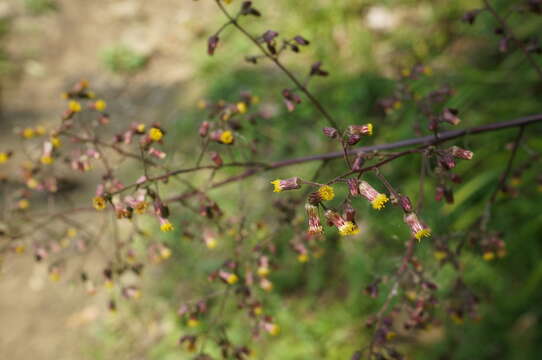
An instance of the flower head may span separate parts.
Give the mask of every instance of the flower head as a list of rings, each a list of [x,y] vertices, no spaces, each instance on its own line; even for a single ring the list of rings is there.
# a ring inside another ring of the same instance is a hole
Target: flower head
[[[71,112],[75,113],[80,112],[82,108],[80,103],[74,100],[72,100],[68,103],[68,107]]]
[[[107,103],[103,100],[98,100],[94,103],[94,107],[96,110],[101,112],[105,110],[107,106]]]
[[[334,190],[331,186],[327,185],[324,185],[320,187],[317,192],[322,200],[331,200],[335,197]]]
[[[52,156],[48,155],[45,155],[40,158],[41,163],[45,165],[49,165],[53,163],[54,162],[54,158]]]
[[[373,208],[377,210],[382,209],[389,200],[386,195],[377,191],[369,184],[365,181],[361,181],[359,185],[359,193],[364,197],[371,202]]]
[[[337,227],[341,236],[354,235],[360,232],[360,229],[354,222],[345,220],[341,215],[336,212],[332,210],[328,210],[324,213],[326,217],[330,223]]]
[[[348,132],[352,135],[364,135],[371,136],[373,133],[373,125],[370,123],[363,125],[352,125],[348,127]]]
[[[156,127],[152,127],[149,131],[149,137],[151,140],[156,142],[161,140],[162,139],[164,135],[161,129],[160,129]]]
[[[95,209],[100,211],[105,209],[107,204],[105,198],[100,196],[96,196],[98,197],[94,197],[92,201]]]
[[[318,207],[309,203],[306,203],[305,206],[308,218],[308,234],[311,235],[315,235],[320,234],[323,232],[323,228],[321,224],[320,219],[318,212]]]
[[[10,159],[11,155],[11,153],[9,152],[0,152],[0,164],[2,164],[6,162]]]
[[[21,134],[25,139],[29,139],[33,138],[36,135],[34,129],[30,128],[24,128]]]
[[[284,190],[290,190],[299,189],[301,186],[300,178],[298,177],[294,177],[292,178],[287,179],[281,180],[283,179],[277,179],[271,182],[274,186],[274,192],[280,192]]]
[[[411,233],[417,240],[421,240],[421,238],[426,237],[431,237],[431,230],[420,221],[415,213],[411,212],[413,213],[405,214],[404,219],[405,223],[409,226]]]
[[[173,229],[174,231],[174,226],[170,223],[168,219],[162,218],[160,218],[160,230],[163,232],[171,232]]]
[[[223,132],[222,132],[219,137],[220,142],[224,144],[232,144],[234,141],[234,137],[232,132],[228,130]]]
[[[236,105],[237,111],[241,114],[243,114],[247,112],[247,106],[245,102],[238,102]]]

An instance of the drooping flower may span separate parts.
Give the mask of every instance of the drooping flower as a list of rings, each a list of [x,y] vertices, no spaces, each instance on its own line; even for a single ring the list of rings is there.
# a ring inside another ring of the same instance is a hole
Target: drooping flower
[[[284,179],[277,179],[271,182],[274,186],[274,192],[280,192],[284,190],[290,190],[299,189],[301,186],[301,179],[298,177],[292,177],[294,178]]]
[[[389,200],[386,194],[380,193],[376,190],[369,184],[365,181],[361,181],[359,185],[359,193],[364,197],[371,202],[373,208],[377,210],[382,209]]]
[[[371,136],[373,133],[373,125],[370,123],[363,125],[350,125],[348,128],[348,132],[352,135],[364,135]]]
[[[421,238],[426,237],[431,237],[431,232],[430,228],[424,225],[418,218],[416,214],[413,211],[412,213],[406,214],[404,218],[405,223],[409,226],[411,233],[417,240],[421,240]]]
[[[238,102],[236,105],[237,111],[241,114],[243,114],[247,112],[247,106],[245,102]]]
[[[360,232],[360,229],[354,222],[345,220],[341,215],[336,212],[332,210],[328,210],[325,212],[325,216],[331,224],[332,223],[335,227],[337,227],[341,236],[354,235]]]
[[[0,164],[2,164],[8,161],[11,157],[11,152],[0,152]]]
[[[317,235],[322,233],[323,232],[323,228],[321,224],[320,219],[318,212],[318,207],[307,202],[305,205],[306,213],[307,211],[308,223],[308,234],[313,235]]]
[[[174,226],[170,223],[168,219],[160,217],[159,219],[160,223],[160,230],[163,232],[169,232],[173,230],[174,230]]]
[[[471,160],[473,157],[474,153],[471,151],[457,147],[458,146],[454,146],[450,148],[451,155],[457,158],[468,160]]]
[[[239,277],[234,273],[232,273],[225,271],[221,270],[218,275],[224,282],[230,285],[233,285],[239,281]]]

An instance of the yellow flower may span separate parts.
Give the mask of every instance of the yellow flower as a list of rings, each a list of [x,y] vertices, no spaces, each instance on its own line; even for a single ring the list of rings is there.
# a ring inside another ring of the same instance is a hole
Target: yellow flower
[[[53,147],[55,148],[59,148],[61,146],[61,142],[60,138],[56,136],[52,136],[50,139],[50,141]]]
[[[238,102],[236,105],[237,109],[239,113],[243,114],[247,112],[247,105],[243,102]]]
[[[301,263],[305,263],[309,261],[309,257],[308,254],[299,254],[297,258],[297,260]]]
[[[238,282],[239,279],[237,275],[233,274],[231,274],[226,278],[226,282],[231,285],[232,285]]]
[[[103,100],[97,100],[94,105],[96,110],[101,112],[105,110],[107,106],[107,103]]]
[[[421,230],[420,230],[414,234],[416,235],[414,235],[417,240],[421,240],[421,238],[426,237],[430,237],[431,235],[431,231],[429,228],[425,228]]]
[[[263,313],[263,309],[262,306],[256,306],[253,310],[254,314],[257,315],[261,315]]]
[[[10,158],[10,154],[9,154],[5,152],[0,152],[0,164],[7,162]]]
[[[38,125],[37,127],[36,125],[35,132],[36,134],[41,136],[45,134],[46,132],[46,130],[44,126],[40,125]]]
[[[270,335],[275,336],[279,335],[281,330],[280,326],[276,324],[272,324],[268,326],[267,330]]]
[[[174,228],[172,224],[168,221],[165,221],[165,222],[161,224],[160,228],[162,232],[169,232],[173,230]]]
[[[233,133],[230,131],[228,130],[221,133],[219,138],[221,142],[225,144],[229,144],[233,143],[234,139]]]
[[[405,68],[406,69],[401,70],[403,71],[401,72],[403,77],[410,77],[411,73],[411,71],[410,70]]]
[[[215,248],[216,248],[217,244],[217,243],[216,239],[213,238],[206,241],[206,247],[211,250]]]
[[[34,129],[30,128],[25,128],[22,133],[22,136],[27,139],[30,139],[34,137],[35,136],[35,132]]]
[[[328,185],[323,185],[318,189],[318,193],[320,196],[322,200],[332,200],[335,196],[334,191],[332,187]]]
[[[259,266],[257,270],[257,274],[261,277],[265,277],[269,275],[270,271],[270,270],[268,266]]]
[[[206,108],[207,104],[207,102],[203,99],[199,99],[197,103],[197,107],[202,110]]]
[[[227,4],[231,4],[233,0],[222,0],[225,1],[223,2]]]
[[[95,92],[93,91],[88,91],[86,94],[89,99],[94,99],[96,96]]]
[[[141,123],[137,125],[136,128],[137,132],[142,133],[145,131],[145,126],[146,128],[145,124]]]
[[[392,331],[390,331],[386,333],[386,339],[389,341],[395,338],[396,337],[396,333]]]
[[[134,205],[134,210],[137,214],[141,215],[144,214],[148,206],[148,204],[146,201],[142,201],[137,203]]]
[[[384,194],[380,193],[375,197],[371,203],[373,208],[377,210],[378,210],[382,209],[389,200],[387,196]]]
[[[273,287],[273,283],[266,278],[262,278],[262,279],[260,282],[260,286],[264,291],[268,292],[272,291]]]
[[[75,237],[77,234],[77,229],[73,228],[69,228],[67,231],[67,236],[71,238]]]
[[[151,140],[156,141],[160,141],[163,137],[164,134],[163,133],[161,129],[154,127],[152,127],[149,131],[149,136]]]
[[[22,244],[17,244],[19,245],[16,245],[14,249],[17,254],[21,254],[25,253],[26,249],[26,246]]]
[[[483,254],[483,259],[486,261],[490,261],[494,259],[495,257],[495,253],[490,251],[488,251]]]
[[[281,179],[277,179],[273,181],[270,181],[272,182],[270,183],[274,185],[274,189],[273,192],[281,192],[282,190],[281,186],[280,188]]]
[[[393,105],[393,108],[396,110],[398,110],[402,108],[402,102],[400,101],[395,101]]]
[[[447,257],[447,253],[444,251],[435,251],[434,254],[435,259],[439,260],[439,261],[443,260]]]
[[[343,225],[339,226],[339,234],[342,236],[354,235],[359,233],[360,231],[359,227],[357,225],[350,221],[346,221]]]
[[[39,182],[35,179],[33,178],[31,178],[27,180],[27,187],[31,189],[35,189],[39,186]]]
[[[199,325],[199,321],[197,319],[193,318],[189,318],[187,322],[188,327],[193,328],[197,327]]]
[[[30,202],[26,199],[21,199],[20,201],[19,199],[18,205],[19,209],[23,209],[22,210],[29,208],[30,204]]]
[[[80,112],[82,108],[80,103],[74,100],[71,100],[68,104],[68,106],[69,110],[75,113]]]
[[[99,197],[94,197],[92,201],[95,209],[100,211],[105,209],[107,204],[105,198],[98,196]]]
[[[160,251],[160,256],[165,260],[171,257],[172,253],[172,251],[167,247],[163,247]]]
[[[53,163],[54,162],[54,158],[49,155],[43,155],[40,160],[42,164],[47,165],[49,165]]]
[[[425,66],[423,70],[423,73],[428,76],[431,76],[433,73],[433,71],[431,67],[427,66]]]
[[[368,123],[367,125],[366,123],[367,131],[367,135],[371,136],[372,134],[373,136],[373,125],[372,123]]]

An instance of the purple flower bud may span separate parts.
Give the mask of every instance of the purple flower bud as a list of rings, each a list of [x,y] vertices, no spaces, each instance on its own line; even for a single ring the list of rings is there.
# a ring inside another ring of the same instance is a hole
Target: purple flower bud
[[[411,202],[408,196],[402,195],[399,198],[399,203],[405,213],[409,213],[413,211],[413,207]]]
[[[300,45],[305,46],[309,45],[311,43],[308,40],[303,37],[299,35],[298,35],[294,37],[294,41]]]
[[[446,108],[443,112],[442,117],[442,121],[449,123],[453,125],[458,125],[461,121],[459,117],[458,118],[459,111],[456,109],[450,108]]]
[[[337,129],[330,127],[326,127],[322,129],[324,130],[323,131],[324,135],[330,138],[336,138],[338,134],[338,133]]]
[[[214,53],[217,47],[219,42],[219,38],[218,35],[213,35],[208,38],[208,53],[210,56],[214,55]]]
[[[453,147],[449,149],[452,155],[453,156],[457,158],[468,160],[471,160],[473,156],[473,152],[465,149],[460,148],[456,146],[453,146]]]

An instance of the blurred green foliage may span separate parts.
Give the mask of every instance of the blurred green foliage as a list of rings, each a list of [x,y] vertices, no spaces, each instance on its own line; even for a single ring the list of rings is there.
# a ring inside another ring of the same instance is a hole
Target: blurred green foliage
[[[24,0],[24,4],[27,10],[33,15],[42,15],[47,13],[58,9],[58,3],[54,0]]]
[[[443,106],[459,108],[463,127],[508,120],[540,111],[540,81],[521,53],[501,54],[498,50],[498,39],[494,34],[495,20],[483,13],[472,27],[460,21],[462,14],[481,4],[470,0],[450,1],[380,1],[366,0],[297,2],[284,0],[270,2],[254,1],[264,15],[263,19],[245,18],[241,20],[255,35],[272,28],[285,36],[303,35],[312,43],[299,54],[289,54],[282,60],[297,74],[306,74],[312,62],[320,59],[332,76],[314,80],[309,86],[342,124],[373,122],[376,134],[363,144],[391,142],[414,136],[413,124],[426,119],[409,103],[386,117],[375,106],[380,98],[392,95],[401,70],[420,62],[433,67],[433,75],[416,81],[413,85],[422,96],[446,83],[455,89],[455,95]],[[234,342],[254,344],[256,359],[349,359],[353,352],[367,344],[372,332],[364,327],[367,316],[379,309],[390,287],[383,283],[378,299],[369,298],[362,291],[374,278],[393,273],[400,259],[408,233],[399,210],[390,207],[377,213],[360,199],[355,204],[363,227],[361,235],[352,239],[327,236],[325,256],[300,265],[288,244],[295,230],[273,227],[272,240],[277,247],[279,269],[270,276],[276,286],[264,305],[283,327],[281,336],[251,341],[244,314],[238,313],[232,300],[227,303],[228,334]],[[503,234],[509,254],[503,259],[484,261],[478,248],[466,246],[462,271],[465,282],[481,299],[480,321],[467,320],[463,325],[452,324],[442,304],[437,327],[423,332],[418,338],[400,339],[401,347],[413,359],[538,359],[542,350],[542,290],[542,219],[540,204],[542,194],[535,185],[541,169],[538,163],[523,173],[517,198],[500,194],[489,227]],[[243,56],[258,52],[242,35],[229,28],[221,36],[221,45],[213,58],[205,55],[205,39],[194,45],[193,61],[199,65],[198,77],[206,83],[203,96],[207,99],[235,101],[240,91],[250,90],[278,112],[275,116],[244,127],[241,133],[248,139],[258,138],[258,160],[269,161],[336,150],[337,146],[320,134],[325,121],[305,100],[294,113],[288,113],[281,102],[280,90],[293,85],[266,60],[257,65],[243,63]],[[188,359],[194,356],[179,349],[176,340],[189,331],[174,314],[179,303],[212,292],[215,287],[206,283],[207,273],[217,268],[231,249],[233,238],[223,233],[218,250],[213,252],[182,237],[179,231],[165,239],[179,261],[168,263],[163,270],[151,270],[145,276],[161,279],[149,289],[150,298],[143,298],[137,308],[122,310],[132,314],[121,319],[136,317],[151,320],[158,313],[172,330],[153,347],[149,359]],[[444,205],[433,200],[435,185],[430,176],[425,187],[423,217],[437,235],[452,232],[458,236],[450,241],[455,245],[484,211],[484,205],[506,165],[509,153],[505,145],[513,140],[517,129],[459,139],[454,143],[474,151],[475,159],[459,164],[457,172],[465,179],[456,189],[454,205]],[[270,206],[276,199],[302,199],[302,195],[294,192],[272,194],[268,180],[297,176],[311,179],[320,164],[315,163],[286,168],[212,191],[212,195],[229,217],[244,211],[249,215],[248,224],[262,221],[275,225],[280,214]],[[382,170],[391,183],[418,201],[420,158],[416,155],[393,162]],[[441,268],[434,259],[430,238],[416,246],[416,254],[439,286],[439,295],[446,296],[458,273],[448,264]],[[117,320],[102,336],[110,341],[109,352],[130,354],[131,334],[118,334],[121,320]],[[541,16],[514,14],[508,18],[521,36],[534,35],[542,26]],[[174,137],[196,132],[204,113],[188,108],[175,125]],[[541,126],[532,126],[515,164],[524,164],[532,151],[542,151]],[[126,50],[109,52],[106,61],[113,71],[141,66]],[[345,170],[340,159],[325,165],[317,180],[325,181]],[[370,28],[368,18],[375,10],[394,25],[388,28]],[[193,154],[196,143],[182,141],[174,146],[182,154]],[[188,211],[178,220],[187,227],[200,221]],[[496,0],[498,10],[507,13],[514,4]],[[226,158],[237,159],[247,156],[245,150],[234,150]],[[248,241],[255,245],[261,238],[252,227]],[[205,181],[207,175],[193,175],[191,182]],[[166,191],[178,194],[179,185],[170,185]],[[216,11],[216,29],[225,21]],[[302,201],[296,213],[303,220]],[[101,348],[96,358],[107,358]]]

